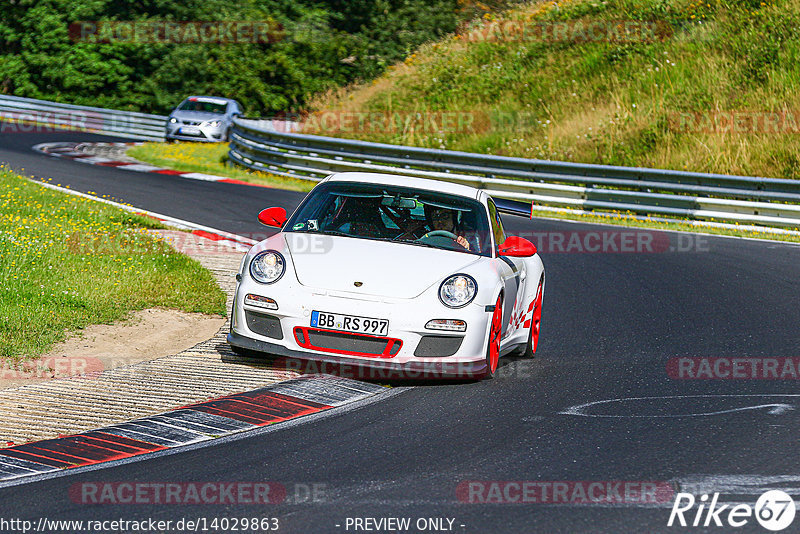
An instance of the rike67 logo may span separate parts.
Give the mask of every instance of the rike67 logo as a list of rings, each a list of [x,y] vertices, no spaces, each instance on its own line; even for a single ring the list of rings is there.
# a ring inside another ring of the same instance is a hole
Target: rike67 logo
[[[682,526],[705,527],[716,526],[741,527],[748,524],[754,518],[764,528],[771,531],[782,531],[792,524],[796,513],[795,504],[791,496],[781,490],[772,490],[766,492],[759,497],[754,507],[749,504],[718,504],[719,493],[714,493],[710,501],[707,494],[702,495],[698,502],[693,494],[687,493],[677,493],[668,522],[666,526]]]

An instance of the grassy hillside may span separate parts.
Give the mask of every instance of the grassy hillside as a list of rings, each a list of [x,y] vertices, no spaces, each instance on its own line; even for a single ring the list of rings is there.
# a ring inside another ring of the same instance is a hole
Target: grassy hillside
[[[800,178],[800,33],[800,0],[622,0],[618,1],[574,0],[528,4],[503,14],[487,14],[482,21],[439,42],[425,45],[374,82],[328,93],[315,101],[308,132],[430,147],[546,159],[793,178]],[[599,38],[580,32],[591,24]],[[649,22],[655,26],[650,38],[644,29]],[[614,33],[626,24],[631,33]]]

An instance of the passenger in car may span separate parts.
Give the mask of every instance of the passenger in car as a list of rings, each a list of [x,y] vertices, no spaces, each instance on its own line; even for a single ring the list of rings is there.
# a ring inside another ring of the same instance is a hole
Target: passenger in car
[[[344,198],[336,216],[334,222],[334,229],[345,232],[351,235],[359,237],[381,237],[384,232],[385,228],[380,217],[380,198],[354,198]]]

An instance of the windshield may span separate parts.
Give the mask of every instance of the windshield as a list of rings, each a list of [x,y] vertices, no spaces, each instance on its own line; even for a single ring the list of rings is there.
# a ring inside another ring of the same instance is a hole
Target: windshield
[[[196,99],[186,99],[178,108],[178,110],[185,111],[195,111],[219,114],[224,114],[227,107],[227,103],[222,103]]]
[[[488,221],[484,207],[477,201],[469,198],[401,187],[347,182],[329,182],[313,190],[284,227],[284,232],[302,232],[344,236],[364,239],[388,241],[449,250],[491,257],[491,245]]]

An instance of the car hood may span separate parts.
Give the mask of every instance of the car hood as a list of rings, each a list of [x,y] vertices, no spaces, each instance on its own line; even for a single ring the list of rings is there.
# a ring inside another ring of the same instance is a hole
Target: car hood
[[[201,121],[222,120],[225,118],[225,114],[219,114],[207,112],[183,110],[178,111],[173,111],[170,116],[183,120],[183,119],[197,121]]]
[[[438,283],[446,276],[464,271],[470,265],[480,260],[480,256],[405,244],[393,243],[354,238],[325,236],[302,233],[288,233],[284,234],[298,280],[302,285],[317,289],[340,291],[356,294],[394,298],[412,298],[421,294],[432,285]],[[356,287],[355,282],[361,282],[362,286]]]

